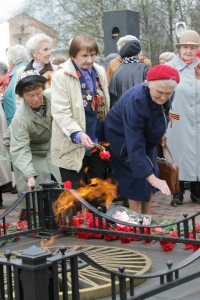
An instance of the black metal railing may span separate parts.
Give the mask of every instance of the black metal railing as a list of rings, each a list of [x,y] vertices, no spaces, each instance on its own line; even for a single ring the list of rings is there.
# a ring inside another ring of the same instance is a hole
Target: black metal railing
[[[9,239],[17,236],[26,235],[35,232],[42,236],[49,237],[54,234],[56,234],[61,228],[62,234],[65,233],[84,232],[97,234],[121,236],[132,238],[180,243],[196,245],[200,245],[200,241],[197,237],[195,228],[197,224],[196,220],[200,213],[200,212],[188,217],[187,213],[183,214],[183,219],[179,221],[164,225],[143,225],[141,220],[140,225],[136,224],[132,224],[115,219],[102,212],[100,207],[97,209],[81,197],[75,190],[71,189],[69,190],[80,204],[88,210],[90,211],[93,216],[93,228],[90,228],[78,226],[73,226],[73,214],[74,210],[71,206],[66,214],[66,212],[59,216],[59,220],[56,225],[53,207],[54,203],[64,189],[58,188],[56,183],[50,180],[48,180],[41,184],[42,188],[34,191],[22,193],[17,200],[13,203],[11,207],[4,212],[0,217],[1,230],[4,235],[0,236],[0,240]],[[19,231],[12,233],[7,233],[6,224],[6,220],[9,216],[9,213],[19,205],[22,200],[26,201],[27,213],[27,220],[28,228],[24,231]],[[177,237],[165,235],[152,234],[152,230],[156,227],[165,230],[170,227],[173,227],[175,232],[177,232]],[[117,224],[132,227],[132,232],[118,231],[109,230],[110,228],[115,229]],[[68,225],[66,225],[66,215],[68,218]],[[98,228],[95,221],[97,217],[98,221]],[[190,233],[194,236],[189,238]],[[107,226],[102,226],[104,222]]]
[[[23,192],[11,206],[4,212],[0,216],[0,222],[1,226],[0,230],[1,232],[0,237],[0,241],[11,239],[15,237],[36,233],[42,235],[50,236],[58,231],[58,227],[55,222],[55,218],[53,210],[53,205],[56,200],[59,196],[63,189],[57,187],[57,183],[51,180],[47,180],[41,184],[42,189],[39,189],[27,192]],[[27,225],[27,229],[14,232],[8,232],[6,224],[11,222],[9,214],[18,206],[19,206],[22,201],[25,201],[26,205],[27,212],[26,221]]]
[[[70,190],[72,194],[76,197],[76,199],[92,213],[93,217],[93,228],[81,227],[80,225],[79,227],[73,226],[73,208],[69,209],[69,225],[63,225],[62,215],[60,218],[60,225],[59,225],[62,229],[62,231],[68,232],[84,232],[98,234],[108,235],[123,236],[131,238],[135,238],[161,241],[199,245],[200,247],[200,240],[196,238],[196,218],[200,215],[200,211],[189,217],[187,213],[183,213],[183,219],[179,221],[164,225],[142,225],[142,219],[140,225],[127,223],[113,218],[102,212],[100,207],[97,209],[91,205],[80,196],[79,196],[75,190]],[[173,227],[175,232],[177,232],[177,237],[166,235],[156,235],[150,233],[155,228],[159,228],[164,230],[170,227]],[[109,230],[110,227],[115,228],[117,224],[128,226],[132,228],[133,232],[119,231],[116,230],[114,231]],[[103,229],[103,222],[106,222],[106,229]],[[98,217],[98,228],[95,221]],[[190,233],[194,236],[189,238]]]
[[[107,274],[111,281],[111,299],[116,300],[116,285],[119,284],[119,295],[121,300],[145,299],[199,277],[200,271],[185,276],[180,279],[180,270],[184,268],[196,260],[200,257],[200,249],[195,252],[187,258],[173,266],[172,262],[167,262],[167,268],[163,270],[141,275],[126,274],[124,266],[119,266],[119,272],[109,270],[95,262],[85,254],[79,251],[66,252],[66,246],[60,246],[60,254],[52,255],[51,253],[44,251],[40,248],[33,246],[17,256],[18,259],[11,259],[11,253],[8,249],[5,253],[5,258],[0,258],[0,300],[28,300],[38,299],[49,300],[57,300],[61,299],[66,300],[71,293],[71,300],[80,300],[78,262],[79,257],[86,263],[94,268]],[[134,286],[134,280],[139,279],[144,279],[157,278],[159,283],[153,287],[148,291],[135,295]],[[127,291],[126,285],[127,279],[130,283],[130,290]],[[68,282],[68,272],[71,272],[71,283]],[[66,261],[70,261],[70,270],[66,266]],[[61,271],[58,270],[58,262],[61,268]],[[59,276],[61,273],[61,281]]]

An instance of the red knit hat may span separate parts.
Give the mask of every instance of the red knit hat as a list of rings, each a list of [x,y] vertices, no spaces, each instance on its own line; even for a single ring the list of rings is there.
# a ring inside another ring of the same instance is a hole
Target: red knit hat
[[[147,72],[146,80],[148,81],[159,80],[163,80],[170,79],[175,80],[178,84],[180,81],[180,77],[178,71],[172,67],[164,64],[160,64],[153,67]]]

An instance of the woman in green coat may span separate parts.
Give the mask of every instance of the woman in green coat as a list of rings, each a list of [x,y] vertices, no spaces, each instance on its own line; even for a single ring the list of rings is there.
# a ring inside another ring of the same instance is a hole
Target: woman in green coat
[[[19,194],[26,190],[31,190],[31,187],[43,182],[46,179],[53,179],[60,183],[61,181],[60,173],[58,167],[52,165],[51,161],[50,150],[51,129],[52,125],[51,108],[50,98],[47,93],[43,94],[45,88],[46,78],[42,76],[35,70],[29,70],[20,74],[15,90],[16,94],[23,98],[16,112],[11,124],[7,130],[4,139],[4,144],[9,150],[15,173],[17,188]],[[24,209],[26,203],[22,203]]]

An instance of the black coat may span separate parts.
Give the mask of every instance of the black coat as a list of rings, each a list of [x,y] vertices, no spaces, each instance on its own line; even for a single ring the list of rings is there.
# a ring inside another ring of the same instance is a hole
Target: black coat
[[[130,88],[136,85],[145,81],[147,71],[151,68],[150,66],[144,63],[140,62],[135,62],[133,63],[123,64],[119,66],[112,76],[110,84],[110,107],[112,107],[118,100],[124,92],[125,92]]]

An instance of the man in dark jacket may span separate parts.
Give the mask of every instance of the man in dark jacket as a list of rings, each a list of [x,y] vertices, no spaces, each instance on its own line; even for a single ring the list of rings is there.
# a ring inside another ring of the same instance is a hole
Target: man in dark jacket
[[[114,73],[111,79],[110,86],[110,105],[111,107],[115,104],[122,94],[130,88],[145,81],[147,71],[151,68],[147,63],[143,63],[139,60],[138,55],[141,50],[140,42],[137,40],[132,40],[125,43],[121,49],[119,53],[123,60],[120,66]]]

